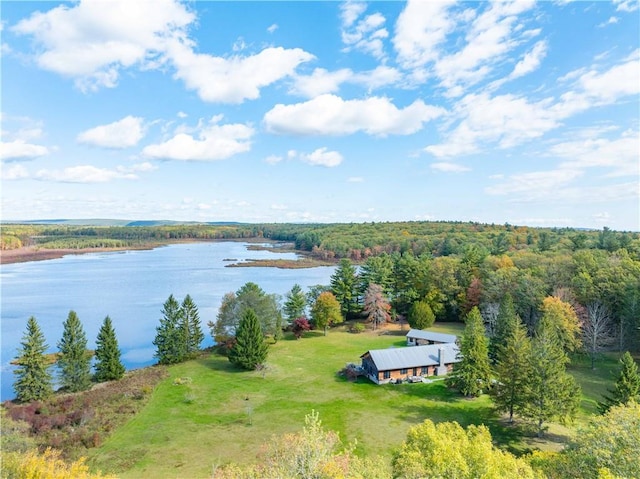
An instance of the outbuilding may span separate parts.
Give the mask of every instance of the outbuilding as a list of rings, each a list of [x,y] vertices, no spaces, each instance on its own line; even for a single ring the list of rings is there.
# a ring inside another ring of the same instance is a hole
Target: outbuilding
[[[407,345],[412,346],[438,344],[455,343],[458,338],[454,335],[416,329],[412,329],[406,334]]]

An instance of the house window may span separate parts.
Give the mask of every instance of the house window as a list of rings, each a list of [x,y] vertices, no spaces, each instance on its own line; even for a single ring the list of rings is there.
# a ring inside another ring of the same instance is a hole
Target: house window
[[[384,379],[389,379],[391,375],[391,372],[389,371],[384,371]]]
[[[428,368],[427,366],[423,366],[422,368],[421,366],[421,374],[424,375],[428,375]]]
[[[400,373],[403,374],[407,374],[407,370],[408,371],[405,367],[404,369],[401,369]]]

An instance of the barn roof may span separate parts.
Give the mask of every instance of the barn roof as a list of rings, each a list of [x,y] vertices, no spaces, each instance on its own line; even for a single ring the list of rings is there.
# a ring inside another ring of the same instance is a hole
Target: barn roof
[[[361,356],[362,357],[368,353],[379,371],[405,369],[424,366],[431,366],[439,364],[438,355],[438,350],[442,347],[444,355],[444,363],[449,364],[460,361],[457,357],[459,349],[455,343],[447,343],[443,344],[439,344],[410,347],[382,349],[378,350],[370,350]]]
[[[426,340],[431,341],[435,341],[441,343],[453,343],[456,341],[457,337],[454,335],[416,329],[412,329],[405,335],[409,338],[414,338]]]

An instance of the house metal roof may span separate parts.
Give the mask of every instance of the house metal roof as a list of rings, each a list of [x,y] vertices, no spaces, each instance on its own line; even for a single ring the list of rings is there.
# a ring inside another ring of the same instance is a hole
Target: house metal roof
[[[412,329],[405,335],[409,338],[414,338],[426,340],[431,341],[435,341],[441,343],[453,343],[456,341],[457,337],[453,335],[422,330]]]
[[[431,366],[439,364],[438,355],[438,350],[442,347],[444,356],[444,363],[449,364],[459,362],[458,355],[459,349],[455,343],[446,343],[444,344],[439,344],[408,347],[371,350],[361,356],[361,358],[368,353],[373,361],[378,371],[405,369],[424,366]]]

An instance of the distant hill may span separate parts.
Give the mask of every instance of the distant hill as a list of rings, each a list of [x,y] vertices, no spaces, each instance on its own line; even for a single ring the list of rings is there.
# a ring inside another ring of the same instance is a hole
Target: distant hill
[[[186,221],[162,220],[135,220],[137,221],[114,219],[41,219],[37,220],[28,220],[2,221],[6,224],[20,224],[43,225],[57,225],[80,226],[123,226],[142,227],[181,225],[196,225],[200,224],[204,225],[219,226],[239,225],[244,223],[236,222],[208,222]]]

